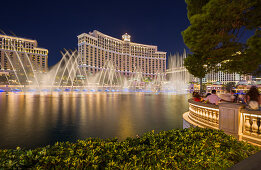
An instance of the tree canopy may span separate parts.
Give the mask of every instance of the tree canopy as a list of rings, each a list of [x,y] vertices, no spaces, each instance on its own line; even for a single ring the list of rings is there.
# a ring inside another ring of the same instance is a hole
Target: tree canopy
[[[229,72],[236,72],[242,74],[248,74],[255,71],[261,63],[261,0],[185,0],[187,4],[188,16],[191,25],[185,30],[182,33],[183,38],[185,43],[192,53],[185,60],[185,65],[190,73],[197,77],[202,77],[202,73],[206,73],[211,70],[217,70]],[[199,70],[201,68],[205,69],[203,71]],[[207,68],[202,66],[207,65]]]

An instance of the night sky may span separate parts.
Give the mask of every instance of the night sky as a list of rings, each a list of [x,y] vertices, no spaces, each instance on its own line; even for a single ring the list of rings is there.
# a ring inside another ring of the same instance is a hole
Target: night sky
[[[121,35],[127,32],[131,37],[131,41],[144,44],[157,45],[160,51],[167,51],[167,57],[170,53],[183,52],[186,47],[182,38],[181,32],[186,29],[189,24],[187,17],[186,5],[184,0],[172,0],[150,1],[145,0],[119,1],[108,0],[102,1],[91,1],[87,0],[83,1],[47,1],[7,1],[1,1],[0,29],[12,36],[12,32],[18,36],[37,40],[39,47],[47,48],[49,51],[49,66],[53,65],[61,59],[60,51],[64,49],[77,49],[77,36],[83,32],[87,33],[94,30],[97,30],[113,37],[121,39]]]

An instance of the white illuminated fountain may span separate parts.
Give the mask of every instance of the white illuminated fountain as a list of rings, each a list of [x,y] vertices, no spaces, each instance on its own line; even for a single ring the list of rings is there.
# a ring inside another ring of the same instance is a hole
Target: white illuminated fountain
[[[87,67],[93,67],[82,63],[81,57],[76,50],[72,51],[65,50],[60,61],[46,73],[42,73],[35,71],[36,70],[27,55],[27,64],[25,64],[19,59],[19,63],[12,63],[12,59],[6,54],[7,57],[13,70],[12,82],[7,76],[8,84],[16,84],[16,87],[8,90],[11,91],[38,92],[58,92],[63,91],[67,92],[71,91],[78,92],[103,92],[155,92],[183,93],[187,93],[187,89],[190,76],[186,69],[184,67],[184,63],[183,61],[186,56],[185,51],[183,55],[177,54],[169,57],[169,68],[167,71],[167,76],[159,72],[157,73],[155,78],[151,80],[145,77],[140,68],[135,68],[134,74],[132,74],[128,77],[121,75],[119,70],[115,69],[113,62],[109,60],[105,62],[104,66],[100,68],[100,71],[95,74],[89,73]],[[19,54],[17,53],[18,58],[20,58]]]
[[[168,81],[165,82],[162,87],[164,90],[164,91],[171,92],[175,92],[180,94],[185,93],[187,93],[188,85],[191,78],[191,76],[187,70],[184,66],[184,59],[185,59],[187,55],[185,51],[184,52],[183,54],[177,54],[169,56],[168,62],[169,68],[167,71]]]

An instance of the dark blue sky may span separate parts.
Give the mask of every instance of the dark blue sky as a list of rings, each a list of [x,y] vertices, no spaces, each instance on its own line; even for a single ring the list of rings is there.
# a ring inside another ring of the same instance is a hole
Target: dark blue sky
[[[73,49],[77,48],[77,35],[85,32],[87,33],[94,30],[98,30],[108,35],[119,38],[126,32],[132,36],[132,41],[145,44],[157,45],[160,51],[165,51],[169,54],[183,51],[186,47],[181,36],[181,31],[185,30],[189,24],[187,17],[186,5],[184,0],[163,0],[159,1],[135,0],[130,1],[118,0],[91,1],[87,0],[83,1],[47,1],[6,1],[1,2],[0,28],[9,35],[11,30],[18,36],[34,39],[38,41],[39,46],[49,49],[49,66],[53,65],[59,61],[61,57],[60,51],[64,48],[69,49]]]

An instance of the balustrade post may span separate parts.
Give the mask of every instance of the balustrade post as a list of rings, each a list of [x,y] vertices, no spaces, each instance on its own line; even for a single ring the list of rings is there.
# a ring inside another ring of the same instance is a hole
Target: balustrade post
[[[257,121],[257,117],[252,117],[252,132],[256,134],[258,134],[258,130]]]
[[[244,120],[243,132],[246,131],[244,132],[250,133],[250,116],[244,115],[243,116]]]
[[[219,129],[224,130],[225,133],[232,135],[238,139],[241,140],[242,134],[242,116],[240,112],[240,111],[243,106],[244,105],[233,103],[220,103],[219,106]]]
[[[257,126],[258,128],[257,133],[260,134],[260,125],[261,121],[259,117],[257,119]]]

